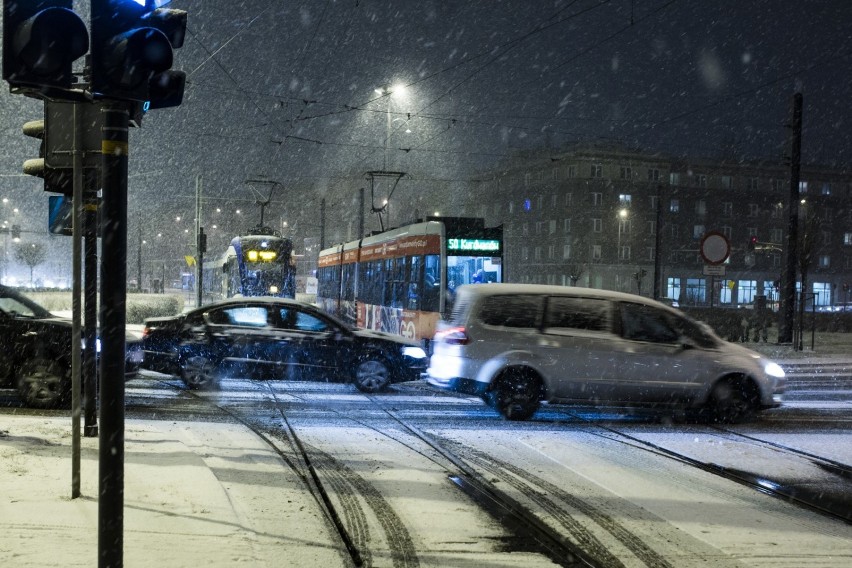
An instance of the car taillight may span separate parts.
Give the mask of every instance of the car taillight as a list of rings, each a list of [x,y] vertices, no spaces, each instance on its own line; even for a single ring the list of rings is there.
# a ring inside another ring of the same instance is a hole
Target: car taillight
[[[464,327],[454,327],[436,332],[434,339],[434,341],[454,345],[465,345],[469,343],[470,339],[466,332]]]
[[[151,330],[150,329],[149,327],[145,326],[143,329],[142,334],[143,339],[149,335]]]

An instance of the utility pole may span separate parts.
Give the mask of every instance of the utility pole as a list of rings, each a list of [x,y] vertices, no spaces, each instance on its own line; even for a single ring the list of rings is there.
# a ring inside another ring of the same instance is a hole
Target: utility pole
[[[201,241],[205,239],[201,225],[202,207],[202,177],[199,173],[196,177],[195,233],[196,237],[196,276],[195,280],[196,290],[196,307],[200,307],[202,304],[203,257],[202,244],[207,245]]]
[[[798,212],[801,150],[802,112],[803,103],[801,93],[794,93],[792,101],[791,143],[791,171],[788,204],[788,225],[784,249],[784,270],[782,274],[779,321],[778,343],[791,343],[793,339],[793,329],[795,313],[796,280],[797,272],[796,267],[798,252]]]
[[[324,197],[320,203],[320,250],[323,250],[325,247],[325,225],[326,221],[325,217],[326,213],[326,202]]]

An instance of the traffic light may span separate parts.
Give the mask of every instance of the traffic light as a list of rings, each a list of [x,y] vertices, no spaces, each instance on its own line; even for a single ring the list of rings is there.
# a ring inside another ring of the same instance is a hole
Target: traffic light
[[[28,90],[51,94],[52,90],[70,90],[72,85],[72,62],[85,55],[89,48],[89,37],[86,25],[76,13],[71,10],[72,0],[3,0],[3,76],[13,90]]]
[[[187,15],[186,11],[161,8],[169,0],[91,0],[91,38],[92,92],[106,98],[144,102],[150,101],[149,108],[160,108],[179,105],[182,100],[186,74],[170,69],[173,63],[173,50],[183,45]]]
[[[750,253],[755,251],[758,240],[757,236],[751,236],[748,241],[747,245],[747,249]]]
[[[53,168],[46,165],[45,158],[45,132],[46,120],[35,120],[23,124],[23,134],[40,140],[39,157],[27,160],[23,163],[23,173],[44,178],[44,190],[48,192],[62,193],[68,195],[73,194],[73,169]]]

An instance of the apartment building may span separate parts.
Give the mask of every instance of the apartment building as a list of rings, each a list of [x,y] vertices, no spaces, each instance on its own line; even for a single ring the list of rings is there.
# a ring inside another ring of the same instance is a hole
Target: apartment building
[[[504,224],[505,274],[507,281],[596,287],[652,295],[656,265],[660,296],[674,298],[688,305],[749,305],[758,294],[777,302],[788,223],[789,167],[781,163],[678,158],[614,146],[585,145],[565,149],[521,154],[479,177],[464,214],[485,218],[487,225]],[[800,237],[799,264],[807,269],[806,288],[817,306],[832,306],[849,301],[852,278],[852,169],[803,166],[799,187]],[[700,251],[702,239],[710,232],[722,233],[730,243],[730,255],[724,264],[709,268]]]

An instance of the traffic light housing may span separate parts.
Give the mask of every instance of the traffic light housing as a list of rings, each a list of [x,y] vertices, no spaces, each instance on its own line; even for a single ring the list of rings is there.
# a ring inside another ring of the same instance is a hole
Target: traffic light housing
[[[755,251],[758,240],[757,236],[751,236],[748,241],[747,245],[747,249],[750,253]]]
[[[52,168],[46,165],[45,158],[45,134],[46,120],[36,120],[25,123],[23,127],[23,133],[27,136],[40,139],[39,157],[27,160],[23,163],[23,173],[43,178],[45,191],[69,195],[73,194],[73,170],[64,168]]]
[[[55,95],[56,90],[64,91],[73,88],[72,64],[89,50],[89,36],[85,23],[71,8],[73,0],[3,0],[3,77],[13,90],[37,92],[47,95]]]
[[[156,7],[167,3],[162,0],[91,0],[91,58],[92,74],[91,83],[93,93],[106,98],[145,102],[150,100],[150,108],[160,108],[179,105],[182,100],[185,78],[185,73],[170,70],[173,62],[173,49],[180,48],[183,44],[186,26],[186,12],[182,10],[166,9]]]

